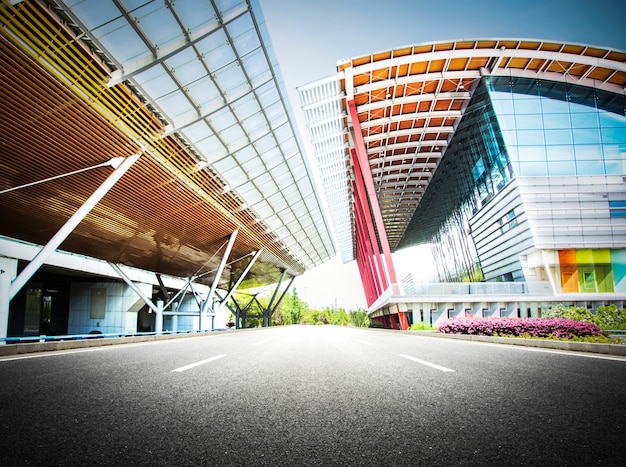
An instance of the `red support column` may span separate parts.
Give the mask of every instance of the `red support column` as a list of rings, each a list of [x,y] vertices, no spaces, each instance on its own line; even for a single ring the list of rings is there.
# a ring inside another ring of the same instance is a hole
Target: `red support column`
[[[355,196],[355,204],[358,204],[359,210],[363,215],[364,224],[367,228],[367,232],[363,231],[365,240],[371,247],[371,256],[374,262],[373,269],[373,278],[377,285],[379,290],[377,298],[388,288],[388,281],[383,266],[380,248],[375,231],[366,189],[364,184],[362,167],[357,158],[353,148],[351,153],[354,164],[355,176],[355,180],[353,185]],[[369,165],[367,168],[369,174]]]
[[[395,314],[390,314],[389,316],[391,328],[394,329],[398,329],[398,324],[397,315]]]
[[[352,157],[355,170],[356,185],[358,189],[361,179],[365,186],[362,190],[358,190],[360,195],[364,195],[363,204],[365,208],[368,204],[364,200],[368,200],[374,219],[378,236],[383,253],[385,269],[383,273],[385,289],[388,283],[395,288],[398,283],[392,259],[387,236],[376,194],[366,149],[358,116],[355,101],[352,99],[347,102],[350,119],[354,130],[354,141],[355,147],[351,152]],[[408,320],[405,312],[398,312],[398,316],[400,320],[401,329],[405,330],[408,329]],[[372,242],[377,244],[376,237],[372,237]],[[357,176],[360,171],[361,176]]]

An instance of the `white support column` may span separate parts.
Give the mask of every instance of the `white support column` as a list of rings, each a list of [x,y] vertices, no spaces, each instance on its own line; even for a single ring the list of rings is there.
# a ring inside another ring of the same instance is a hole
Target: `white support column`
[[[17,271],[17,260],[10,258],[0,257],[0,339],[7,338],[9,312],[10,298],[9,294],[11,282],[15,276]],[[5,340],[0,340],[0,345],[4,344]]]
[[[157,309],[155,313],[155,332],[160,335],[163,331],[163,314],[164,302],[161,300],[157,300],[156,307]]]
[[[27,282],[45,261],[72,232],[76,227],[92,209],[108,192],[122,176],[136,161],[141,155],[134,155],[124,159],[121,163],[84,203],[70,218],[52,238],[38,253],[11,284],[9,295],[10,301],[22,289]]]
[[[202,305],[200,315],[200,331],[204,330],[204,317],[210,307],[212,307],[212,302],[214,294],[231,251],[235,241],[238,231],[236,229],[231,235],[227,246],[224,252],[221,263],[216,272],[212,285],[208,294]],[[213,319],[212,321],[212,330],[213,328]]]

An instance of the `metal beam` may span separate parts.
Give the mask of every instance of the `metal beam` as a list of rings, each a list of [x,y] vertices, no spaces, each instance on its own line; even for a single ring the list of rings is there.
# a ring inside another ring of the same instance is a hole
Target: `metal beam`
[[[253,265],[260,256],[263,250],[259,249],[255,254],[233,286],[231,288],[221,302],[220,307],[226,305],[228,301],[239,286],[243,280],[249,272]]]
[[[216,290],[223,271],[237,236],[238,230],[234,230],[230,236],[230,238],[225,250],[220,264],[217,270],[212,284],[209,292],[201,308],[200,321],[200,330],[203,330],[203,317],[207,312],[211,304],[215,290]]]
[[[160,311],[156,304],[152,302],[151,298],[147,297],[141,290],[122,270],[118,265],[114,263],[108,262],[111,268],[113,268],[122,280],[130,287],[149,307],[153,312],[158,313]]]
[[[70,218],[30,262],[26,267],[11,284],[9,295],[9,300],[13,299],[16,295],[45,261],[73,231],[76,227],[87,215],[93,208],[108,192],[115,184],[138,159],[140,154],[126,157],[76,212]]]

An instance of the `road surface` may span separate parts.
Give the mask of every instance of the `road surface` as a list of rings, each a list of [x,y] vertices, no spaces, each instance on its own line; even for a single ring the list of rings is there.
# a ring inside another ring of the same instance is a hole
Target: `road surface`
[[[293,326],[245,331],[228,331],[209,336],[0,358],[0,466],[27,465],[322,466],[585,465],[623,465],[626,455],[626,362],[624,358],[551,351],[424,337],[399,332],[327,326]]]

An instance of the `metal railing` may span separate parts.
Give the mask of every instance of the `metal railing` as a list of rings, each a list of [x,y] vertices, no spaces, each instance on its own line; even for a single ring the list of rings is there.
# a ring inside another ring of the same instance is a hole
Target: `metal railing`
[[[542,281],[540,282],[478,282],[456,283],[414,283],[410,282],[402,284],[403,291],[405,296],[431,296],[486,295],[493,296],[504,295],[508,296],[513,295],[535,295],[548,296],[553,294],[551,286],[548,281]]]

